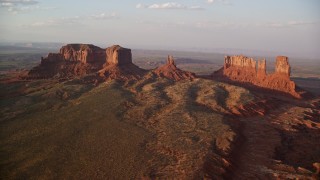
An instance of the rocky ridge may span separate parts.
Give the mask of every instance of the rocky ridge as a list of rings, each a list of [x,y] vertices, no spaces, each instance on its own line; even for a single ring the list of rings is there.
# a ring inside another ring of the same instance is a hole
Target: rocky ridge
[[[225,58],[224,67],[217,71],[212,74],[213,78],[215,78],[233,82],[249,85],[252,85],[267,89],[289,94],[297,98],[301,98],[301,96],[296,90],[296,86],[294,82],[290,80],[290,70],[291,70],[289,62],[288,57],[282,56],[277,56],[276,61],[275,72],[271,74],[266,74],[266,60],[264,59],[256,61],[252,58],[240,55],[241,56],[226,56]]]
[[[157,76],[162,77],[163,77],[177,81],[185,79],[189,79],[191,80],[195,78],[196,77],[194,73],[181,70],[182,69],[177,68],[176,64],[175,64],[173,56],[168,56],[167,63],[164,65],[159,67],[153,71]]]

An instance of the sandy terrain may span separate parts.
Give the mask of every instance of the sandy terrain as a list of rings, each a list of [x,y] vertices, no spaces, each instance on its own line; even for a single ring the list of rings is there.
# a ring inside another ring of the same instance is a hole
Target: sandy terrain
[[[316,179],[315,170],[312,164],[320,161],[318,138],[320,138],[319,97],[308,100],[295,100],[284,97],[279,99],[274,96],[219,82],[203,79],[187,80],[176,82],[161,78],[156,78],[150,74],[141,80],[127,82],[123,84],[112,81],[95,86],[87,84],[80,79],[69,80],[64,82],[44,80],[13,82],[15,81],[2,81],[1,86],[0,166],[2,179],[101,179],[114,178],[119,179],[142,178],[163,178],[196,179],[202,178],[215,179],[266,179],[287,178]]]

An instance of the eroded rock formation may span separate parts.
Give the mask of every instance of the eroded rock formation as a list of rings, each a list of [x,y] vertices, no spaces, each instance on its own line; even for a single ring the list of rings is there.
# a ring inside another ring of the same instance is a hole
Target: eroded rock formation
[[[96,46],[89,44],[69,44],[62,47],[59,53],[49,53],[47,57],[41,58],[41,63],[37,66],[30,70],[27,78],[35,79],[40,78],[63,77],[76,76],[80,76],[98,71],[100,69],[102,69],[106,57],[105,50]]]
[[[119,65],[132,64],[132,58],[131,49],[124,48],[118,45],[115,45],[106,49],[106,54],[107,58],[106,63],[110,64]]]
[[[87,44],[69,44],[62,47],[59,53],[49,53],[47,57],[41,59],[41,63],[37,66],[30,70],[27,78],[33,79],[44,78],[48,78],[55,77],[62,78],[74,76],[81,76],[92,73],[98,73],[97,77],[101,78],[105,80],[110,79],[117,79],[121,80],[138,79],[144,75],[145,71],[132,63],[132,59],[131,50],[117,45],[112,46],[106,49],[101,48],[93,45]]]
[[[262,78],[266,76],[266,61],[264,58],[263,60],[259,60],[258,63],[258,67],[257,74],[259,78]]]
[[[290,67],[288,57],[282,56],[277,56],[276,61],[275,72],[271,74],[266,74],[266,63],[265,59],[261,60],[258,60],[258,64],[253,58],[249,58],[241,55],[242,56],[226,56],[223,68],[213,73],[213,77],[231,81],[239,83],[249,84],[276,91],[287,93],[297,98],[301,98],[300,97],[296,90],[296,86],[294,82],[290,80]]]
[[[195,74],[187,71],[184,71],[176,67],[174,60],[172,56],[168,56],[167,63],[164,65],[159,67],[153,71],[157,76],[162,77],[163,77],[177,81],[185,79],[193,79],[195,78]]]
[[[60,49],[60,54],[63,56],[64,60],[73,61],[79,61],[83,63],[89,63],[100,62],[104,61],[105,57],[106,57],[104,49],[101,48],[90,44],[68,44]]]
[[[105,62],[104,67],[103,69],[99,71],[99,76],[106,80],[111,79],[125,80],[138,79],[142,77],[146,72],[146,70],[144,70],[132,63],[132,58],[131,49],[124,48],[118,45],[114,45],[106,49],[106,58]]]
[[[282,75],[290,77],[291,69],[289,64],[288,57],[282,56],[278,56],[276,59],[275,73],[279,74],[277,75]]]

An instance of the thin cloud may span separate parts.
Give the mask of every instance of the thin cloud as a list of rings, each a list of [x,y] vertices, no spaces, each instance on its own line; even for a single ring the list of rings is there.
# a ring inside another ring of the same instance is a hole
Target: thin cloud
[[[25,27],[44,27],[61,26],[66,26],[71,25],[80,24],[80,22],[81,18],[78,16],[74,16],[76,17],[66,17],[54,19],[50,19],[45,21],[40,21],[29,24],[23,25],[21,26]]]
[[[90,17],[97,20],[104,20],[111,19],[115,19],[119,18],[116,13],[107,14],[105,13],[101,13],[99,14],[95,14]]]
[[[137,3],[136,8],[140,9],[144,8],[151,9],[162,9],[181,10],[203,10],[205,9],[199,6],[189,6],[185,5],[175,2],[166,2],[168,3],[156,4],[147,5],[143,4],[138,4]]]
[[[6,8],[8,12],[13,13],[11,14],[25,13],[32,12],[38,10],[49,10],[56,9],[56,7],[41,7],[38,5],[37,5],[39,2],[35,0],[0,0],[0,8]]]
[[[297,21],[290,21],[286,24],[293,26],[306,25],[311,24],[315,24],[315,22],[311,22]]]
[[[53,10],[58,8],[56,7],[48,7],[32,6],[28,6],[18,7],[12,6],[14,7],[8,7],[8,12],[11,12],[13,14],[27,13],[32,12],[38,10]]]
[[[247,28],[251,25],[244,23],[231,22],[225,21],[221,22],[215,21],[200,21],[195,23],[194,22],[194,27],[200,29],[204,29],[221,28],[229,28],[238,29]]]
[[[50,19],[44,21],[40,21],[29,24],[23,24],[22,27],[47,27],[66,26],[70,26],[82,24],[84,20],[90,20],[94,19],[98,20],[117,19],[119,18],[116,13],[107,14],[105,13],[99,13],[101,14],[96,14],[89,16],[82,16],[66,17]]]
[[[264,26],[272,28],[288,28],[296,26],[309,25],[316,24],[316,22],[300,21],[291,21],[287,22],[275,22],[267,23],[262,26]],[[257,26],[261,26],[260,24]]]
[[[227,22],[207,21],[190,22],[180,21],[164,22],[148,21],[140,21],[142,20],[138,21],[135,23],[142,24],[152,27],[171,28],[178,28],[189,29],[193,29],[210,30],[220,28],[225,28],[240,29],[247,28],[250,26],[247,24],[245,24],[233,22]]]
[[[38,1],[32,0],[0,0],[0,6],[3,7],[9,7],[21,5],[34,5],[39,3]]]
[[[209,4],[218,3],[220,3],[224,5],[231,5],[231,2],[228,0],[207,0],[205,1]]]

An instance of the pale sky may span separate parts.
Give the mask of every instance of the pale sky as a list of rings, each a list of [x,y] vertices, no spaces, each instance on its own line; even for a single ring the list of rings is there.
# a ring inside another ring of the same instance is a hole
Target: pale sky
[[[178,49],[187,48],[230,48],[288,52],[299,52],[303,54],[320,55],[320,0],[174,0],[170,1],[162,0],[54,0],[0,0],[0,41],[6,42],[11,41],[80,43],[105,44],[105,47],[112,44],[120,44],[130,48],[145,47],[165,47]]]

